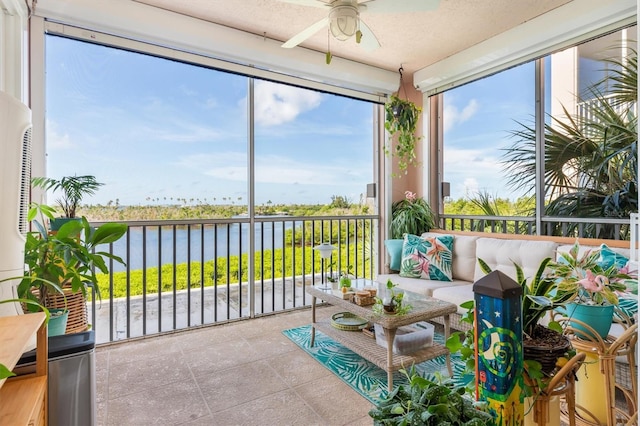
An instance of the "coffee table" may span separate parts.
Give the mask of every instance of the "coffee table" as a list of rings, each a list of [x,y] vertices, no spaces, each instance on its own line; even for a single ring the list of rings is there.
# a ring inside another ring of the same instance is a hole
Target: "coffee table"
[[[448,302],[406,291],[402,302],[410,304],[412,308],[407,314],[401,315],[379,314],[374,312],[371,306],[360,306],[335,294],[333,289],[326,290],[315,286],[308,286],[305,291],[312,296],[312,325],[311,346],[314,346],[316,329],[321,331],[387,372],[389,392],[393,390],[393,372],[439,356],[446,355],[446,363],[450,376],[452,372],[449,350],[445,346],[435,343],[431,346],[406,355],[398,355],[393,353],[393,343],[398,327],[438,317],[443,317],[445,339],[449,337],[450,330],[449,315],[457,311],[457,306]],[[377,344],[375,340],[360,331],[345,331],[339,330],[332,326],[329,318],[316,319],[316,306],[317,298],[383,327],[387,343],[386,349]],[[371,286],[377,287],[379,296],[387,287],[374,281],[362,279],[352,281],[352,288],[356,289]]]

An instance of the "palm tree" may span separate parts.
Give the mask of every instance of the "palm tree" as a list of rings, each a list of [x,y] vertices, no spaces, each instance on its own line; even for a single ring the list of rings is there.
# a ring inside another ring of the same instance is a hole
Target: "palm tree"
[[[587,112],[579,115],[571,114],[563,107],[563,117],[550,117],[550,122],[545,124],[545,139],[544,178],[546,199],[545,214],[551,216],[596,217],[629,217],[630,212],[638,212],[637,184],[637,53],[630,50],[630,55],[622,60],[607,60],[613,66],[608,77],[588,88]],[[529,193],[534,191],[536,156],[534,127],[519,123],[521,128],[510,133],[516,139],[503,156],[503,167],[509,178],[508,184],[512,187],[530,188]],[[601,226],[597,232],[594,224],[582,230],[586,236],[602,238],[615,238],[615,231],[612,226]],[[611,93],[607,93],[601,88],[609,86]],[[568,231],[575,231],[578,224],[574,224]],[[559,233],[559,229],[554,229],[553,234]],[[622,236],[629,231],[625,229]]]

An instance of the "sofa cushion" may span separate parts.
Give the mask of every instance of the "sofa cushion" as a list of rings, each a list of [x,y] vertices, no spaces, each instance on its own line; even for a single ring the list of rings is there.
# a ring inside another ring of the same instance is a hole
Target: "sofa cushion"
[[[520,240],[515,240],[488,238],[479,238],[476,243],[476,257],[485,261],[492,270],[499,270],[515,280],[516,278],[516,271],[514,266],[514,262],[523,268],[524,275],[527,280],[534,276],[542,260],[548,257],[554,259],[557,243],[548,241]],[[476,263],[474,279],[476,281],[486,275]]]
[[[452,254],[454,237],[450,235],[440,235],[436,237],[427,237],[405,234],[402,252],[402,261],[400,269],[400,276],[411,278],[420,278],[443,281],[452,281]]]
[[[404,239],[388,239],[383,242],[390,258],[390,262],[389,266],[390,270],[399,272],[402,258],[402,248]]]
[[[612,252],[616,253],[617,256],[622,256],[628,259],[630,254],[630,250],[625,248],[609,247],[607,245],[607,249]],[[600,249],[600,247],[593,246],[589,246],[580,244],[578,254],[578,258],[583,257],[587,250],[591,250],[591,251]],[[575,244],[564,244],[558,245],[557,250],[556,248],[557,253],[568,253]],[[559,261],[559,256],[556,256],[556,261]]]
[[[476,236],[456,235],[453,242],[452,261],[452,279],[457,280],[462,280],[470,282],[474,282],[474,277],[476,262],[476,241],[480,238]],[[440,236],[444,234],[438,233],[428,232],[421,235],[424,236]]]
[[[433,290],[432,297],[455,304],[458,308],[457,313],[462,315],[466,313],[467,309],[459,307],[461,304],[465,302],[474,300],[473,284],[467,283],[466,284],[453,287],[439,288]]]
[[[462,286],[466,286],[470,284],[468,281],[452,280],[454,281],[443,281],[403,277],[397,274],[381,274],[377,276],[376,281],[380,284],[380,288],[384,288],[389,279],[401,289],[425,296],[432,296],[434,291],[437,289],[447,289]],[[471,298],[473,298],[473,293],[471,293]]]

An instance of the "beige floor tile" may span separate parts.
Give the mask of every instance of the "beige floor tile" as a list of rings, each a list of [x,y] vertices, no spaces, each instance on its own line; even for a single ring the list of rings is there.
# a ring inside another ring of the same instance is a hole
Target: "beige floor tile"
[[[199,376],[208,375],[215,372],[239,366],[244,364],[251,363],[263,358],[262,354],[255,351],[248,342],[243,339],[233,338],[235,339],[225,342],[220,342],[204,347],[191,348],[185,347],[183,350],[183,359],[189,366],[194,376]]]
[[[144,391],[109,400],[107,420],[106,424],[119,426],[134,425],[149,425],[154,424],[169,425],[180,424],[206,416],[210,414],[199,390],[192,379],[188,379]]]
[[[100,402],[108,400],[108,382],[109,370],[105,368],[106,369],[96,369],[95,375],[96,385],[96,401]]]
[[[282,330],[309,324],[311,319],[310,310],[302,310],[248,320],[100,347],[96,349],[97,425],[145,425],[149,424],[222,425],[236,424],[241,425],[265,424],[278,425],[371,425],[372,421],[367,414],[372,405],[337,378],[329,371],[282,335]],[[323,316],[332,313],[336,308],[319,306]]]
[[[212,425],[229,426],[237,425],[248,426],[277,425],[299,425],[303,426],[318,425],[325,424],[322,420],[293,390],[287,389],[287,390],[266,396],[226,410],[214,413]]]
[[[221,325],[211,326],[193,330],[177,333],[173,336],[173,343],[178,345],[183,349],[193,350],[202,347],[210,346],[212,345],[231,340],[235,340],[242,339],[242,334],[238,332],[236,326],[232,324],[223,324]]]
[[[170,353],[168,354],[160,354],[141,361],[135,361],[127,363],[122,363],[111,367],[109,371],[108,382],[108,391],[109,399],[146,390],[155,388],[187,378],[191,379],[193,377],[187,364],[182,358],[181,354]]]
[[[295,388],[296,392],[305,400],[308,405],[330,425],[344,425],[366,416],[372,404],[356,392],[334,375],[332,374],[315,381],[304,384]]]
[[[97,348],[95,351],[95,360],[96,372],[104,370],[104,371],[108,370],[109,366],[110,351],[106,348]]]
[[[288,338],[279,330],[273,330],[269,329],[258,336],[247,338],[245,339],[250,345],[253,350],[260,354],[264,358],[280,355],[297,349],[297,345]]]
[[[301,350],[295,350],[276,357],[269,358],[267,361],[272,368],[279,374],[288,385],[293,387],[316,380],[332,373],[309,355]]]
[[[142,339],[134,341],[115,344],[110,346],[109,363],[110,367],[114,367],[120,364],[134,362],[134,361],[145,362],[152,358],[159,356],[163,356],[167,354],[175,354],[176,358],[180,354],[181,350],[180,342],[176,341],[174,335],[168,335]]]
[[[213,414],[247,402],[261,398],[267,395],[281,391],[287,388],[286,384],[274,370],[270,367],[266,361],[260,361],[202,376],[196,377],[196,381],[210,409]]]

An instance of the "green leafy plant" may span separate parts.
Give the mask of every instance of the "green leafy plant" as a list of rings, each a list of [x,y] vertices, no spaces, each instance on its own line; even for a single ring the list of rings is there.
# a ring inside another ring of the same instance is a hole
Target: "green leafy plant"
[[[419,375],[413,367],[408,371],[404,369],[400,370],[406,377],[409,385],[401,385],[397,387],[375,408],[369,411],[369,416],[373,418],[375,425],[490,425],[494,424],[494,419],[490,414],[482,411],[481,406],[464,397],[465,389],[431,381]]]
[[[49,206],[33,204],[28,213],[28,219],[36,230],[27,234],[25,245],[25,262],[27,269],[24,276],[18,286],[18,295],[23,299],[31,300],[42,306],[46,306],[47,295],[54,292],[63,293],[62,286],[68,284],[73,292],[80,291],[86,296],[87,288],[94,287],[99,297],[99,290],[96,269],[103,273],[109,272],[104,259],[111,259],[124,264],[121,258],[104,251],[96,251],[100,245],[115,242],[125,234],[127,228],[126,224],[106,223],[97,228],[92,228],[84,216],[79,223],[75,221],[64,224],[57,233],[50,233],[44,226],[45,217],[52,219],[54,211]],[[29,310],[39,310],[38,306],[28,305]],[[40,220],[35,219],[40,215]]]
[[[374,297],[375,302],[372,308],[373,311],[378,314],[390,313],[398,315],[403,315],[407,313],[412,309],[411,305],[404,303],[404,292],[396,292],[395,288],[398,286],[388,279],[386,285],[388,296],[382,298],[378,296]]]
[[[572,113],[572,109],[563,107],[563,115],[549,116],[544,127],[544,180],[545,194],[548,201],[545,205],[545,215],[571,217],[629,217],[630,212],[638,212],[637,111],[637,51],[629,48],[624,58],[605,61],[607,67],[604,79],[587,88],[587,99],[580,99],[584,109],[582,114]],[[510,132],[514,138],[512,145],[506,149],[502,158],[503,168],[507,174],[509,187],[529,190],[528,194],[535,193],[537,136],[535,124],[518,123],[519,129]],[[569,229],[559,229],[566,224],[556,224],[553,235],[572,234],[580,225],[580,233],[585,237],[611,239],[628,238],[629,227],[610,224],[581,223],[569,225]],[[604,88],[612,89],[605,93]]]
[[[583,255],[579,256],[580,247],[577,240],[568,253],[560,253],[561,261],[551,263],[550,268],[554,276],[559,280],[558,287],[558,297],[578,303],[584,304],[603,305],[608,304],[619,305],[618,293],[626,292],[627,288],[625,281],[635,278],[630,275],[627,267],[619,269],[615,263],[605,269],[599,264],[600,250],[587,250]]]
[[[392,145],[392,139],[397,136],[397,140],[392,149],[385,145],[385,154],[391,154],[398,159],[398,167],[405,175],[409,165],[415,166],[419,164],[415,151],[416,145],[422,138],[415,135],[418,122],[422,109],[409,100],[404,100],[393,94],[385,105],[385,129],[389,132],[390,138],[390,145]]]
[[[524,333],[532,336],[536,327],[545,314],[559,307],[563,307],[570,298],[570,295],[554,295],[557,286],[555,277],[546,274],[546,270],[551,261],[551,258],[545,258],[540,264],[535,274],[528,284],[522,267],[513,261],[516,272],[516,280],[523,290],[522,313],[522,321]],[[479,258],[478,262],[481,269],[486,275],[492,271],[488,264]],[[562,328],[558,322],[550,322],[548,327],[558,332],[562,332]]]
[[[392,204],[392,217],[390,225],[390,232],[391,238],[396,239],[402,238],[405,233],[416,235],[420,235],[435,227],[435,215],[427,202],[422,198],[416,196],[416,194],[410,191],[406,191],[404,199],[397,201]]]
[[[37,177],[32,179],[32,186],[39,187],[45,190],[62,191],[62,196],[56,201],[64,213],[67,218],[75,218],[77,209],[80,203],[85,196],[94,194],[95,192],[104,183],[99,183],[94,176],[88,175],[83,176],[70,176],[59,179],[43,177]]]

